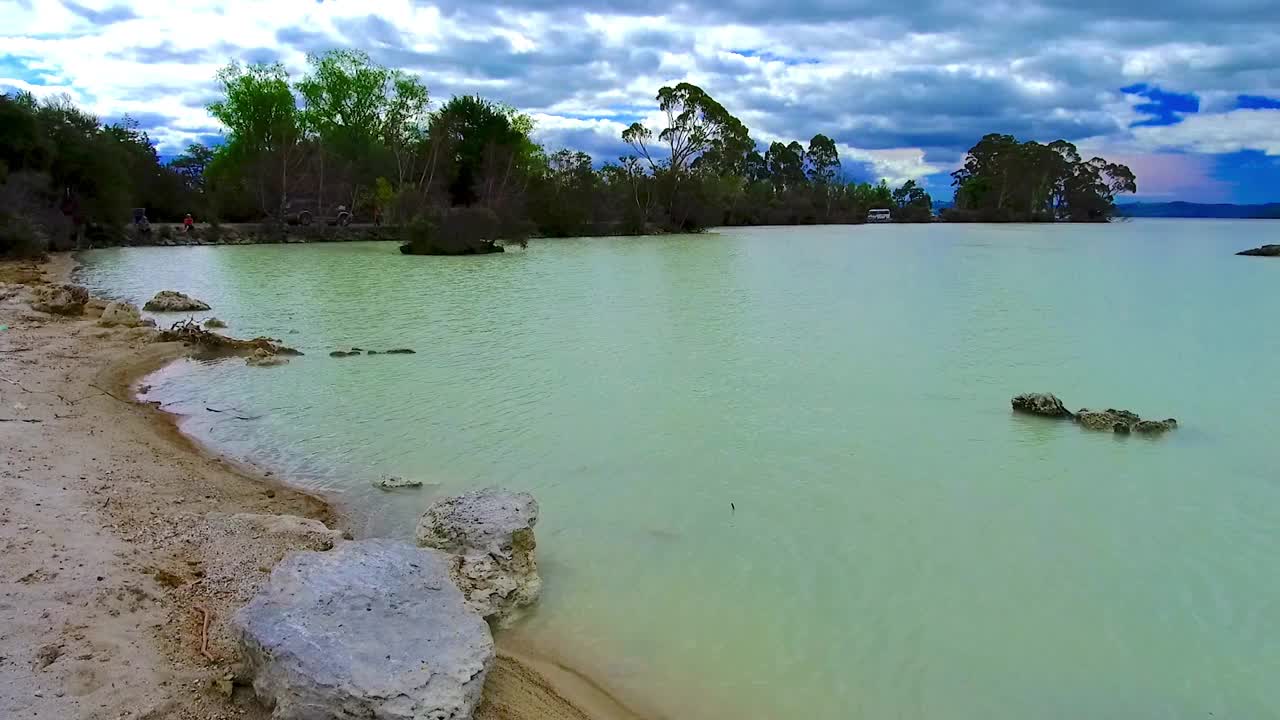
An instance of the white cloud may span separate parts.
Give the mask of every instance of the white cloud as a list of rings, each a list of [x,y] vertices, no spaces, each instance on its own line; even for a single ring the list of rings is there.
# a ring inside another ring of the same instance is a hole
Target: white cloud
[[[1182,122],[1175,125],[1133,128],[1134,139],[1139,145],[1154,149],[1170,148],[1199,153],[1230,153],[1246,150],[1259,150],[1271,156],[1280,156],[1280,109],[1240,109],[1223,113],[1190,115]]]

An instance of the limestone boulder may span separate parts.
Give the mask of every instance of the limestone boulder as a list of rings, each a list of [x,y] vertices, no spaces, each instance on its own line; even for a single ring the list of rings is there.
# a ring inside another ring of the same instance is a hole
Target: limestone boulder
[[[107,327],[117,326],[128,327],[136,327],[142,324],[142,318],[139,310],[135,305],[125,302],[112,302],[107,305],[97,324]]]
[[[1012,408],[1016,411],[1050,417],[1071,417],[1071,412],[1067,410],[1063,402],[1053,394],[1045,393],[1028,393],[1013,397],[1011,401]]]
[[[273,709],[274,720],[345,720],[358,717],[385,720],[467,720],[479,702],[486,675],[495,658],[494,645],[488,625],[470,609],[449,576],[453,559],[442,553],[391,540],[342,542],[329,552],[293,552],[278,565],[259,594],[231,618],[241,643],[247,668],[259,699]]]
[[[153,312],[200,312],[210,310],[210,305],[179,292],[169,290],[165,290],[158,293],[144,305],[143,309]]]
[[[68,284],[38,286],[33,293],[32,309],[57,315],[77,316],[82,314],[85,306],[90,298],[87,289],[80,286]]]
[[[537,571],[535,555],[536,543],[533,529],[538,517],[538,504],[531,495],[494,488],[488,488],[440,500],[427,509],[419,521],[415,535],[419,545],[444,551],[457,558],[452,575],[471,606],[485,618],[502,619],[512,617],[519,609],[536,602],[543,583]]]

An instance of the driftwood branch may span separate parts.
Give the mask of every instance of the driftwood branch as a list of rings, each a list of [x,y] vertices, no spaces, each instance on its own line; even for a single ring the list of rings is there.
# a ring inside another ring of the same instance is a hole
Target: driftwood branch
[[[202,622],[200,651],[206,658],[212,662],[216,662],[216,658],[211,653],[208,649],[208,630],[211,620],[212,614],[204,605],[197,605],[193,608],[202,614]]]

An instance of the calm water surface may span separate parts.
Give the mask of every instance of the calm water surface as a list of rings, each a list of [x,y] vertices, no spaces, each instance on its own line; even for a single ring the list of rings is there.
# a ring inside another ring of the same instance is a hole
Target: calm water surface
[[[99,291],[141,302],[159,289],[180,289],[208,301],[238,336],[276,336],[308,353],[284,368],[246,368],[241,361],[180,363],[154,376],[152,396],[186,417],[184,428],[220,448],[268,466],[336,499],[364,534],[410,536],[416,515],[436,496],[491,484],[532,491],[543,507],[537,536],[546,592],[534,615],[514,630],[650,713],[673,718],[923,718],[989,720],[1037,718],[1259,718],[1280,716],[1280,572],[1280,449],[1276,437],[1280,389],[1280,260],[1233,257],[1235,250],[1280,241],[1280,222],[1136,221],[1105,226],[890,226],[736,229],[698,237],[545,241],[500,257],[404,258],[394,244],[128,249],[88,252],[81,280]],[[1118,406],[1182,422],[1177,432],[1158,440],[1087,433],[1070,424],[1010,415],[1009,396],[1043,389],[1061,394],[1071,406]],[[383,493],[369,484],[384,473],[423,479],[423,491]],[[332,359],[328,350],[413,347],[417,355]]]

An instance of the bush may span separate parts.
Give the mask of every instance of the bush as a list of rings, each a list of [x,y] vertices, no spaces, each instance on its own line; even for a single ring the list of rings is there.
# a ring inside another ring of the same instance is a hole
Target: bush
[[[427,255],[469,255],[502,252],[503,248],[495,242],[502,234],[502,224],[496,213],[487,208],[470,207],[454,209],[433,214],[422,214],[405,226],[402,234],[406,242],[400,249],[406,254]]]
[[[8,259],[33,259],[42,257],[48,248],[48,239],[36,224],[30,218],[20,215],[0,214],[0,257]]]

